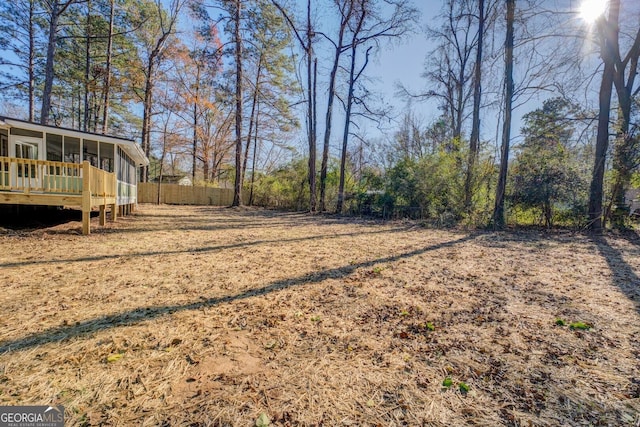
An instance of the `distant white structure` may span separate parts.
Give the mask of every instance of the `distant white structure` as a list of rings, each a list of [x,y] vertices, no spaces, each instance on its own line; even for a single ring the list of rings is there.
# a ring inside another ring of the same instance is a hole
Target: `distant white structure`
[[[630,213],[633,213],[632,214],[636,212],[640,213],[640,189],[630,189],[626,194],[626,200],[630,205]]]
[[[190,177],[185,175],[162,175],[162,184],[176,184],[184,186],[192,186],[192,181]],[[153,182],[158,182],[158,178],[154,178]]]

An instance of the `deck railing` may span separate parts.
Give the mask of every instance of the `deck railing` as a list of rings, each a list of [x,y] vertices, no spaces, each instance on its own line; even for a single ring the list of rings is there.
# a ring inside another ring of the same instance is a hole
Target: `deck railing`
[[[81,164],[74,163],[0,157],[0,190],[20,192],[27,194],[35,193],[81,195],[88,190],[92,197],[98,197],[113,198],[117,196],[117,184],[115,174],[100,169],[92,166],[86,161]],[[88,182],[84,181],[83,177],[89,177]]]
[[[100,225],[105,225],[106,219],[106,208],[110,205],[112,221],[116,219],[118,206],[118,186],[116,175],[92,166],[86,160],[82,164],[4,157],[0,157],[0,203],[7,204],[21,204],[80,207],[82,211],[82,234],[90,234],[90,216],[92,208],[99,207],[100,211]]]
[[[86,161],[83,165],[83,176],[87,175],[90,177],[89,182],[90,183],[89,188],[93,197],[98,197],[115,198],[117,195],[117,182],[115,174],[100,169],[90,165]]]

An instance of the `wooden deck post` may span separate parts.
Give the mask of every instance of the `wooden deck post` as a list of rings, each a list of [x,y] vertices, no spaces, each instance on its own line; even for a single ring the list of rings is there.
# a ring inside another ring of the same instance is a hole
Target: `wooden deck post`
[[[83,235],[90,235],[90,224],[91,202],[91,168],[89,162],[85,160],[83,163],[82,168],[83,187],[82,194],[82,231]]]
[[[106,224],[106,204],[101,204],[99,208],[100,209],[100,213],[99,220],[100,226],[105,226]]]
[[[110,205],[111,217],[111,221],[115,222],[117,218],[117,212],[118,190],[118,186],[116,174],[114,173],[112,176],[112,181],[111,186],[114,199],[113,200],[113,204]]]

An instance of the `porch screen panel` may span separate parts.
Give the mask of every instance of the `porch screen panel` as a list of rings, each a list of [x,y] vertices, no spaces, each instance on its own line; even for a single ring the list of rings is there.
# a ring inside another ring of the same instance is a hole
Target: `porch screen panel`
[[[64,141],[64,161],[71,163],[80,163],[80,138],[68,137],[65,136]]]
[[[95,167],[99,167],[98,146],[98,142],[96,141],[83,139],[83,160],[89,161],[90,164]]]
[[[118,164],[117,173],[117,179],[120,181],[125,181],[125,177],[126,169],[125,165],[124,154],[121,148],[118,147],[117,152],[117,160]]]
[[[109,143],[100,142],[99,146],[100,160],[100,164],[101,162],[100,168],[108,172],[113,172],[114,168],[114,145]]]
[[[0,162],[0,187],[5,187],[9,186],[9,162]],[[6,130],[0,130],[0,157],[8,157],[8,134]]]
[[[125,151],[120,148],[119,147],[117,151],[118,155],[118,172],[117,176],[120,181],[130,184],[136,184],[136,170],[135,165],[132,159],[127,155]]]
[[[46,140],[46,159],[49,161],[62,161],[63,155],[63,139],[61,135],[51,134],[47,133]]]
[[[130,170],[129,181],[127,181],[131,184],[135,184],[137,181],[137,173],[135,164],[131,159],[127,159],[129,160],[129,166]]]
[[[6,130],[0,130],[0,157],[8,157],[8,135]]]

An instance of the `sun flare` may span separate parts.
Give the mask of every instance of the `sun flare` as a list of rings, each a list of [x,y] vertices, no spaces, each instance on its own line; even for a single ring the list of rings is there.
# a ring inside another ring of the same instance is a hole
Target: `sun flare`
[[[583,0],[579,12],[581,19],[588,23],[593,23],[601,16],[605,13],[607,2],[606,0]]]

